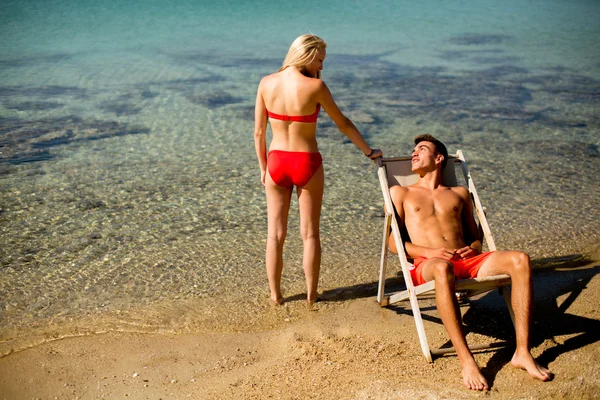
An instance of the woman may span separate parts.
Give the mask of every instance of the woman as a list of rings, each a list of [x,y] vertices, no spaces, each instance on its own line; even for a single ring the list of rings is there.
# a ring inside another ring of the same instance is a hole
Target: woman
[[[280,287],[283,264],[283,246],[286,235],[291,196],[294,186],[296,186],[299,205],[301,234],[304,246],[303,263],[307,287],[307,301],[310,307],[317,299],[317,290],[320,268],[321,250],[319,227],[324,184],[324,172],[316,138],[316,123],[321,106],[340,129],[367,157],[374,159],[383,155],[380,149],[371,149],[353,123],[345,117],[336,104],[326,84],[319,78],[326,55],[326,43],[319,37],[312,35],[302,35],[293,42],[279,71],[263,78],[258,87],[255,109],[255,146],[261,172],[261,178],[266,190],[268,221],[268,235],[266,251],[266,264],[272,302],[277,305],[284,303]],[[267,157],[266,144],[267,120],[271,122],[272,138]]]

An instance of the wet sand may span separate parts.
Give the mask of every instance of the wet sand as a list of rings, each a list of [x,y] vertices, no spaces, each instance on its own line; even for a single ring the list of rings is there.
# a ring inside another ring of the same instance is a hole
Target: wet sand
[[[531,351],[541,364],[549,367],[555,375],[553,381],[544,383],[530,379],[526,372],[510,367],[511,348],[479,353],[475,357],[491,385],[490,393],[484,394],[471,392],[463,387],[457,357],[445,356],[428,365],[421,354],[414,324],[406,304],[400,303],[388,308],[381,308],[376,304],[372,287],[351,287],[325,291],[316,311],[307,311],[301,298],[289,298],[284,307],[262,307],[261,321],[246,332],[176,334],[116,332],[86,335],[52,341],[0,358],[0,397],[8,399],[24,398],[116,398],[279,399],[335,398],[339,399],[468,398],[487,396],[498,399],[593,399],[600,391],[600,373],[597,367],[600,357],[600,311],[597,306],[600,299],[600,265],[597,248],[588,257],[539,260],[534,264],[535,306]],[[512,327],[501,297],[494,291],[461,308],[471,343],[513,339]],[[434,307],[425,303],[425,324],[431,346],[443,346],[448,340]]]

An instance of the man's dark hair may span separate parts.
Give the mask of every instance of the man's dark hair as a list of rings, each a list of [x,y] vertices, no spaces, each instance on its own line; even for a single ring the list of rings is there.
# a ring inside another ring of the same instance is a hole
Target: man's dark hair
[[[429,142],[433,144],[437,153],[442,155],[444,158],[442,162],[442,171],[447,164],[448,156],[448,152],[446,146],[440,141],[431,135],[427,134],[423,134],[415,137],[414,141],[415,145],[421,142],[425,141]]]

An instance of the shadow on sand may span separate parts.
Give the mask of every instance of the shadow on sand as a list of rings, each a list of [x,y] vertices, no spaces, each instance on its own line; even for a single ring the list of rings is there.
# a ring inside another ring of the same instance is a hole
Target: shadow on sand
[[[536,360],[545,367],[562,354],[596,342],[600,339],[600,321],[582,316],[568,313],[569,308],[581,294],[595,275],[600,274],[600,263],[578,254],[559,257],[532,260],[534,288],[534,312],[532,323],[530,343],[533,349],[547,340],[554,341],[555,345],[545,350]],[[495,353],[481,370],[492,386],[497,373],[511,360],[514,351],[514,329],[503,298],[497,291],[493,291],[460,305],[469,308],[463,316],[464,329],[467,335],[471,332],[490,337],[513,344],[503,348],[484,350]],[[376,295],[378,282],[362,284],[325,291],[320,295],[320,301],[328,301],[332,302],[371,297]],[[435,308],[435,300],[426,300],[421,306],[423,320],[443,324]],[[391,291],[405,290],[401,276],[386,279],[386,288]],[[387,307],[399,314],[412,315],[408,301]],[[298,294],[284,299],[288,301],[305,300],[306,294]],[[554,340],[557,336],[569,335],[565,342]],[[441,347],[452,346],[449,341]]]
[[[562,354],[587,346],[600,340],[600,321],[580,315],[569,313],[569,308],[583,292],[595,275],[600,274],[600,263],[596,263],[580,269],[577,265],[551,267],[543,269],[534,274],[534,310],[530,338],[531,349],[539,346],[548,340],[555,343],[544,350],[537,360],[545,368]],[[464,315],[463,320],[468,332],[474,332],[514,343],[515,338],[514,329],[506,308],[503,303],[503,298],[493,291],[479,300],[473,302],[471,307]],[[506,364],[510,363],[514,350],[514,345],[498,350],[481,370],[492,386],[496,375]],[[503,311],[491,312],[489,306],[492,302],[503,307]],[[569,336],[565,341],[556,338],[561,336]]]

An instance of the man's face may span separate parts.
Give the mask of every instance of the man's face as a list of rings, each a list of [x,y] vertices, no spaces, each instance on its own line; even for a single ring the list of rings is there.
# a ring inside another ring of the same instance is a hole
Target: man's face
[[[436,166],[436,159],[438,158],[438,154],[436,154],[435,146],[431,142],[423,141],[417,144],[413,150],[411,157],[412,171],[414,172],[425,169],[431,170],[435,170]]]

